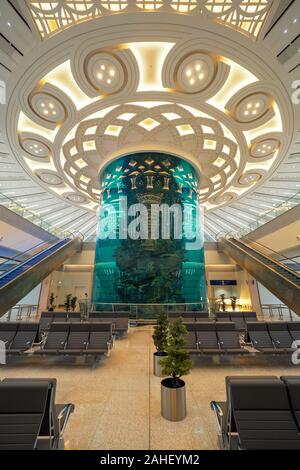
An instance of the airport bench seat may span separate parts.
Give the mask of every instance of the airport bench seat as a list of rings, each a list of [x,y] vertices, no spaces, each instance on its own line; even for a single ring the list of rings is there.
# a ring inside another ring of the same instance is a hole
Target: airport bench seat
[[[57,354],[57,351],[63,349],[66,342],[69,334],[70,324],[66,323],[52,323],[49,331],[44,343],[39,350],[35,351],[36,354],[42,353],[43,354]]]
[[[236,449],[257,450],[269,450],[300,449],[300,435],[290,405],[286,383],[276,377],[254,377],[239,376],[235,377],[226,377],[226,402],[211,402],[211,407],[215,413],[217,418],[219,433],[222,443],[222,447],[228,450]],[[295,395],[299,402],[299,388]],[[299,377],[297,385],[299,385]]]
[[[79,354],[86,349],[88,343],[89,337],[90,325],[86,323],[71,323],[70,326],[68,338],[64,346],[58,352],[61,354],[66,354],[75,355]]]
[[[220,347],[220,349],[229,354],[247,354],[249,351],[241,347],[239,336],[239,332],[235,328],[235,324],[232,322],[225,323],[217,322],[216,324],[216,328],[218,340]]]
[[[287,323],[281,322],[268,322],[267,325],[270,336],[276,349],[283,349],[287,352],[289,352],[293,351],[292,347],[293,339],[289,332],[288,328]]]
[[[29,379],[20,378],[16,379],[4,379],[0,384],[0,450],[55,450],[62,449],[64,445],[63,436],[65,430],[70,416],[74,409],[74,405],[70,403],[62,405],[55,404],[56,386],[56,379]]]
[[[14,354],[20,354],[24,352],[29,349],[31,349],[37,338],[38,330],[38,323],[29,323],[25,322],[19,324],[17,332],[7,351],[7,355]]]
[[[17,333],[19,323],[15,322],[9,322],[5,323],[0,323],[0,341],[4,341],[6,349],[9,349],[10,346]]]

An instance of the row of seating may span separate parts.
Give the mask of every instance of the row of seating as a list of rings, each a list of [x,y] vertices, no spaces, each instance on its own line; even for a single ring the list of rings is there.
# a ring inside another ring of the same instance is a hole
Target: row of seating
[[[205,354],[220,354],[224,353],[231,354],[245,354],[249,352],[242,345],[240,341],[240,333],[237,331],[233,322],[200,322],[198,323],[186,323],[185,325],[188,331],[186,342],[186,347],[190,353]]]
[[[251,344],[256,349],[264,353],[284,352],[282,353],[291,352],[296,348],[291,346],[294,341],[300,340],[300,322],[247,322],[247,328],[245,337],[245,341]]]
[[[244,331],[246,328],[247,324],[249,321],[253,322],[258,320],[256,313],[257,312],[250,311],[246,311],[242,312],[238,311],[233,311],[231,312],[217,312],[216,315],[216,321],[227,322],[227,321],[231,321],[235,323],[236,327],[236,329],[240,331]]]
[[[226,402],[211,401],[211,407],[217,419],[220,445],[222,449],[231,450],[300,450],[300,376],[284,376],[280,378],[269,376],[251,377],[237,376],[235,377],[226,377]]]
[[[39,348],[34,351],[34,354],[41,355],[87,355],[100,356],[108,352],[112,348],[113,340],[112,327],[111,323],[104,323],[52,323],[49,331],[45,336]]]
[[[97,322],[111,322],[115,331],[119,333],[126,332],[128,329],[128,312],[90,312],[87,319],[82,321]],[[46,311],[41,313],[40,322],[40,332],[48,329],[52,323],[65,322],[75,322],[77,323],[81,321],[81,314],[78,312],[47,311]]]
[[[75,407],[73,404],[56,404],[56,379],[29,379],[21,378],[19,379],[6,379],[0,380],[0,450],[62,450],[64,447],[64,440],[63,436],[70,416],[74,411]]]
[[[0,341],[5,342],[6,355],[18,355],[30,352],[31,354],[42,355],[52,354],[75,355],[91,355],[97,357],[109,352],[112,346],[113,340],[112,324],[103,322],[95,323],[68,323],[52,323],[49,330],[43,334],[42,340],[38,343],[38,330],[39,324],[26,322],[22,323],[12,322],[7,323],[0,323]]]

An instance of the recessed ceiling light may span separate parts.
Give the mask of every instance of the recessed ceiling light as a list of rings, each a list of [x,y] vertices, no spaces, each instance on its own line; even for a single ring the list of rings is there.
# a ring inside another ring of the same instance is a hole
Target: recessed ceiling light
[[[288,29],[285,29],[284,32],[284,34],[287,34],[288,33]]]
[[[9,22],[7,22],[8,27],[11,27],[11,23]]]

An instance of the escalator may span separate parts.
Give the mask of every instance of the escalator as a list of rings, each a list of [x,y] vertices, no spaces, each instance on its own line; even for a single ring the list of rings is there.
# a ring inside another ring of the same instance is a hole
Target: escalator
[[[249,238],[244,238],[241,240],[230,238],[220,240],[220,247],[242,267],[286,305],[297,314],[300,315],[300,268],[299,264],[288,258],[283,257],[282,255]]]
[[[68,258],[81,249],[82,245],[81,238],[67,239],[53,241],[39,245],[27,252],[22,253],[18,257],[7,260],[0,265],[0,316],[5,314],[11,307],[15,305],[52,272],[62,265]]]

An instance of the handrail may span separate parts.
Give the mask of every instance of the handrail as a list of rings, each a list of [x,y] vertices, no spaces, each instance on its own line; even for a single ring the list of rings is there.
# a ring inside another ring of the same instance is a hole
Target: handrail
[[[25,251],[20,253],[20,254],[15,257],[9,257],[5,256],[6,261],[2,263],[0,263],[0,270],[2,271],[1,267],[13,261],[20,263],[27,260],[22,259],[20,260],[17,258],[21,257],[34,250],[38,247],[48,244],[50,244],[51,241],[58,241],[58,239],[55,240],[52,238],[45,241],[43,241],[38,244],[37,244]]]
[[[279,258],[286,259],[284,260],[290,261],[300,268],[300,264],[299,264],[291,259],[292,258],[287,258],[286,256],[263,244],[262,243],[252,239],[249,237],[242,237],[244,238],[238,241],[243,241],[245,240],[260,246],[265,249],[270,251],[275,254],[278,255]],[[281,260],[280,259],[276,259],[276,261],[281,262]]]
[[[273,271],[282,278],[290,283],[298,289],[300,289],[300,286],[294,283],[292,280],[285,277],[279,272],[273,269],[272,266],[267,265],[247,251],[241,247],[239,247],[239,249],[256,261],[265,267],[272,270]],[[281,264],[277,262],[271,258],[263,254],[261,255],[268,259],[275,264],[277,264],[281,267],[291,272],[291,274],[295,275],[295,276],[300,278],[300,276],[292,270],[288,269],[286,266]],[[235,247],[237,249],[237,245],[233,243],[234,238],[230,238],[232,239],[225,239],[227,243],[229,243]],[[237,240],[243,244],[245,248],[247,248],[247,244],[243,243],[241,240]]]
[[[58,240],[58,241],[47,249],[34,255],[34,256],[26,260],[15,267],[9,271],[9,273],[13,272],[17,269],[27,264],[29,260],[32,260],[39,256],[43,251],[47,251],[48,250],[52,247],[54,247],[59,244],[64,240]],[[7,275],[9,274],[6,272],[0,275],[0,279],[1,279]],[[72,240],[67,238],[65,240],[66,241],[70,242]],[[47,259],[47,256],[46,257]]]
[[[64,231],[46,222],[36,213],[28,209],[8,196],[0,192],[0,198],[4,198],[9,203],[6,207],[1,201],[1,204],[17,214],[28,220],[32,223],[36,225],[60,239],[71,238],[80,238],[84,241],[84,235],[80,232]]]

